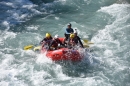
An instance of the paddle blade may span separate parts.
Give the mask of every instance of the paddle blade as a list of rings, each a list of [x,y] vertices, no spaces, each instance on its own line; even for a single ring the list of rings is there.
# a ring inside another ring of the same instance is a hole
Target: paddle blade
[[[83,41],[86,43],[88,43],[88,40],[84,39]]]
[[[88,44],[95,44],[92,42],[88,42]]]
[[[94,43],[89,41],[85,39],[83,41],[87,44],[94,44]]]
[[[29,50],[34,47],[32,46],[34,45],[29,45],[27,46],[26,47],[25,45],[24,50]]]
[[[89,48],[89,45],[85,44],[82,45],[86,48]]]
[[[41,48],[41,46],[38,46],[33,49],[35,51],[39,51]]]

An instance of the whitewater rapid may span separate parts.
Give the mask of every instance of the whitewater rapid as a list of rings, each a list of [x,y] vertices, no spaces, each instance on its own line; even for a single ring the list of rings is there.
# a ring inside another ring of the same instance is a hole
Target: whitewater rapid
[[[124,1],[122,0],[71,0],[39,0],[38,2],[33,0],[1,0],[0,3],[0,64],[0,86],[130,86],[130,45],[129,47],[130,39],[130,7],[129,0]],[[24,46],[32,44],[38,44],[43,38],[46,32],[52,33],[52,37],[57,34],[62,37],[64,33],[65,28],[68,23],[72,23],[72,28],[77,29],[79,36],[83,39],[87,39],[94,43],[90,47],[86,53],[86,58],[80,62],[72,62],[68,61],[58,62],[54,62],[46,57],[46,56],[39,53],[31,50],[27,51],[23,50]]]

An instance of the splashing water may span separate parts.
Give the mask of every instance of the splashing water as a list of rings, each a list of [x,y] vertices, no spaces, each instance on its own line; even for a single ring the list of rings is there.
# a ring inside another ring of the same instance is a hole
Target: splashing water
[[[129,60],[130,54],[130,48],[129,44],[130,36],[129,31],[130,33],[130,7],[129,0],[41,0],[37,1],[31,0],[1,0],[0,3],[1,8],[0,9],[0,60],[0,86],[88,86],[130,86],[130,58]],[[36,45],[42,40],[46,32],[50,32],[53,37],[56,33],[63,37],[64,35],[64,29],[68,26],[65,26],[69,23],[71,23],[73,29],[77,29],[79,35],[82,39],[86,39],[91,40],[94,44],[90,45],[90,47],[86,49],[80,50],[85,57],[81,60],[83,61],[77,62],[63,61],[55,62],[51,60],[44,55],[37,52],[31,51],[33,50],[25,51],[23,49],[24,46],[32,44]]]

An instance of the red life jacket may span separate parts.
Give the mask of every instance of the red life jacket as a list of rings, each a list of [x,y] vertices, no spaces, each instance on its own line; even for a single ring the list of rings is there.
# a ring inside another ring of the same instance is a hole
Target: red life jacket
[[[58,39],[54,39],[52,43],[52,47],[56,47],[54,48],[58,47],[58,44],[60,44],[60,40]]]
[[[52,47],[58,47],[58,43],[55,39],[52,45]]]

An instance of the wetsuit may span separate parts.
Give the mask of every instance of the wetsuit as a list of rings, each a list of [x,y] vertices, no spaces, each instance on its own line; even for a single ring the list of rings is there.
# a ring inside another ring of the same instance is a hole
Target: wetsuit
[[[72,44],[70,43],[77,45],[78,45],[78,42],[82,48],[84,47],[79,37],[80,36],[77,36],[72,39],[69,39],[69,43]]]
[[[69,40],[67,39],[71,36],[69,35],[75,31],[71,28],[66,28],[65,34],[64,34],[66,38],[65,40]]]
[[[44,44],[42,43],[50,45],[51,41],[52,41],[52,37],[48,38],[44,38],[40,43],[40,44]]]
[[[52,40],[51,44],[49,46],[50,49],[52,47],[56,49],[58,48],[58,44],[62,45],[63,46],[65,45],[63,44],[62,43],[59,39],[55,39],[53,40]]]

